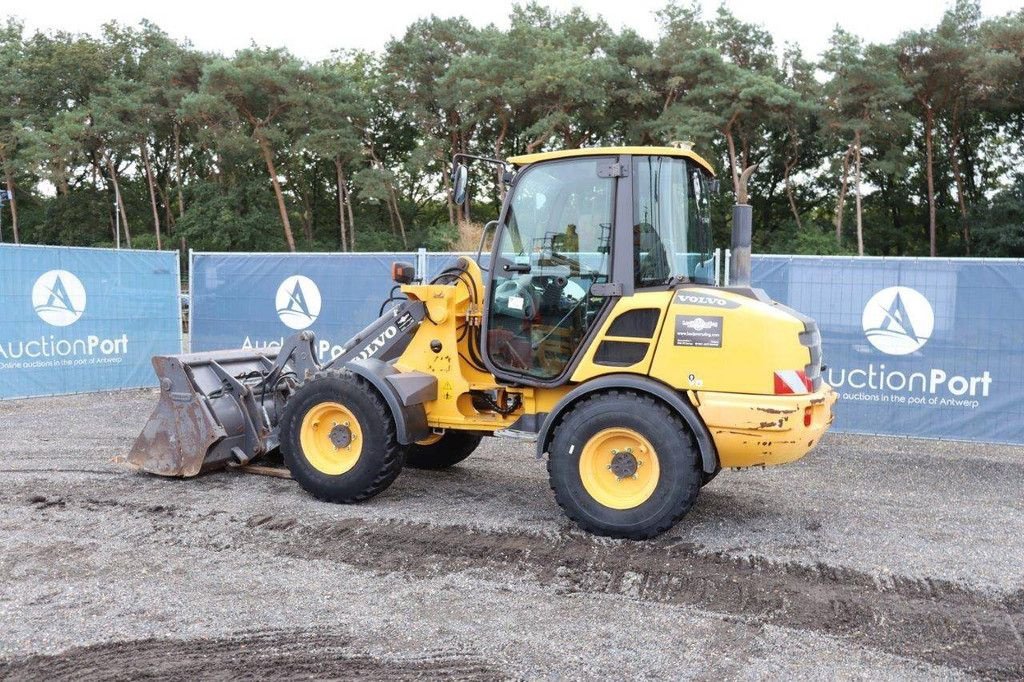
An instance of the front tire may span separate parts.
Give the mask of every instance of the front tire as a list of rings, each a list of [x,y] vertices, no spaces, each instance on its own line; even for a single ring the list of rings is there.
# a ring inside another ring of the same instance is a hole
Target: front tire
[[[460,431],[446,431],[445,433],[426,442],[413,443],[406,447],[405,456],[405,465],[409,467],[431,470],[440,470],[449,468],[466,459],[478,446],[482,439],[481,435],[470,432]]]
[[[285,463],[293,478],[307,491],[319,499],[336,503],[350,503],[368,499],[388,488],[402,470],[404,452],[397,440],[394,422],[387,406],[371,385],[355,375],[343,371],[329,370],[318,373],[298,387],[285,406],[280,423],[280,441]]]
[[[601,535],[633,539],[651,538],[669,529],[692,508],[702,484],[699,451],[692,433],[683,421],[663,404],[648,396],[616,391],[585,398],[564,417],[556,429],[549,448],[548,471],[556,500],[570,518],[586,531]]]

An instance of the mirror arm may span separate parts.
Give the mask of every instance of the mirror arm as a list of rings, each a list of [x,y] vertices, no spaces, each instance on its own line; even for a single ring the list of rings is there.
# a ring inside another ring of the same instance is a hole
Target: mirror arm
[[[505,168],[507,164],[504,160],[494,158],[461,153],[457,153],[452,158],[453,165],[458,163],[460,159],[472,160],[476,160],[501,166],[503,168]]]

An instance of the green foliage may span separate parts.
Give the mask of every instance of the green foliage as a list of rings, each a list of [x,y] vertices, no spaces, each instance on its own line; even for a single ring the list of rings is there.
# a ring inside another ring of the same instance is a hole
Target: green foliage
[[[406,251],[397,235],[383,230],[376,230],[360,236],[359,247],[359,251],[376,252],[393,252]]]
[[[20,214],[25,224],[22,238],[29,242],[83,246],[114,244],[114,233],[108,223],[113,213],[104,193],[84,190],[56,197],[48,201],[36,201],[34,211],[24,211]],[[22,208],[29,208],[23,201]],[[11,224],[5,220],[8,230]]]
[[[993,199],[990,205],[981,210],[978,215],[971,217],[975,226],[974,235],[979,251],[994,256],[1024,258],[1024,184],[1018,182],[1014,187],[999,192]]]
[[[262,182],[242,182],[229,184],[203,182],[189,188],[188,207],[178,222],[177,229],[193,249],[205,251],[273,251],[283,249],[285,245],[279,239],[279,224],[273,203],[273,196]]]
[[[425,248],[429,251],[445,251],[450,250],[459,238],[459,231],[457,226],[449,223],[444,223],[429,227],[425,230],[419,245]]]
[[[856,255],[856,250],[845,245],[837,244],[831,224],[826,222],[817,222],[813,221],[799,229],[795,229],[795,224],[790,223],[791,231],[779,244],[780,248],[774,249],[776,253],[815,255]]]
[[[535,2],[511,8],[508,29],[474,26],[462,16],[417,20],[379,53],[340,50],[323,62],[308,65],[285,50],[254,46],[231,55],[206,54],[174,40],[151,23],[105,25],[98,35],[27,33],[13,19],[0,26],[0,184],[14,188],[20,239],[27,242],[112,245],[116,219],[133,246],[217,250],[364,250],[447,249],[459,241],[459,221],[480,224],[496,216],[505,187],[503,176],[484,164],[472,167],[471,210],[451,204],[448,191],[449,159],[458,152],[504,157],[525,152],[593,145],[656,144],[688,139],[720,172],[724,192],[712,202],[715,245],[728,246],[734,184],[742,168],[758,164],[749,188],[755,216],[755,250],[779,253],[914,255],[951,255],[1024,256],[1024,206],[1019,173],[1024,155],[1024,11],[983,19],[977,0],[957,0],[937,25],[907,33],[888,44],[868,44],[838,28],[821,60],[809,60],[791,45],[779,51],[767,30],[737,18],[724,5],[706,17],[699,4],[669,4],[659,12],[660,34],[649,36],[611,26],[579,7],[562,14]],[[14,210],[5,206],[4,239],[11,240]]]

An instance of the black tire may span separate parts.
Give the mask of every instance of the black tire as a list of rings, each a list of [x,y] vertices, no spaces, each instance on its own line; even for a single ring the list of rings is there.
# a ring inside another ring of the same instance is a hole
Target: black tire
[[[651,538],[671,528],[692,508],[702,484],[699,450],[691,431],[680,418],[663,404],[648,396],[620,391],[614,391],[585,398],[564,417],[556,428],[549,449],[548,469],[551,487],[558,503],[575,523],[588,532],[606,536],[633,539]],[[656,451],[660,472],[656,486],[645,501],[629,509],[614,509],[597,501],[585,488],[580,471],[580,460],[586,444],[597,434],[609,428],[627,429],[642,435]]]
[[[412,444],[405,447],[405,466],[421,469],[438,470],[449,468],[466,459],[478,446],[482,439],[483,435],[462,431],[446,431],[439,440],[428,445]]]
[[[280,441],[285,464],[293,477],[306,491],[321,500],[336,503],[349,503],[363,501],[380,493],[390,486],[402,469],[404,450],[397,440],[394,422],[387,406],[374,388],[366,381],[345,371],[330,370],[319,372],[299,386],[286,405],[280,423]],[[300,430],[306,414],[314,407],[324,402],[338,402],[353,414],[364,437],[358,457],[351,469],[337,475],[328,474],[313,466],[303,453],[300,438]]]
[[[714,472],[708,473],[702,470],[701,473],[702,478],[701,487],[703,487],[707,485],[718,476],[721,471],[720,466],[713,471]]]

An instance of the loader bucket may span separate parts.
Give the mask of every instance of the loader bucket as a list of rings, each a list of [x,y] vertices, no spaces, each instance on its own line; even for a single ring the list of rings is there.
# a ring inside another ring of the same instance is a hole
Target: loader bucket
[[[305,329],[285,339],[280,349],[230,350],[153,357],[152,361],[160,386],[160,400],[126,458],[133,467],[158,475],[187,477],[226,466],[240,466],[278,447],[278,423],[285,404],[300,382],[323,369],[369,355],[382,360],[394,359],[405,348],[426,312],[426,307],[421,301],[404,301],[345,343],[341,353],[324,366],[319,362],[313,333]]]
[[[260,351],[235,350],[153,357],[152,361],[160,386],[160,400],[127,457],[129,464],[144,471],[160,475],[187,477],[231,464],[243,464],[277,446],[274,437],[279,403],[275,386],[267,386],[267,376],[272,377],[275,383],[280,375],[274,373],[278,349],[272,348]]]

